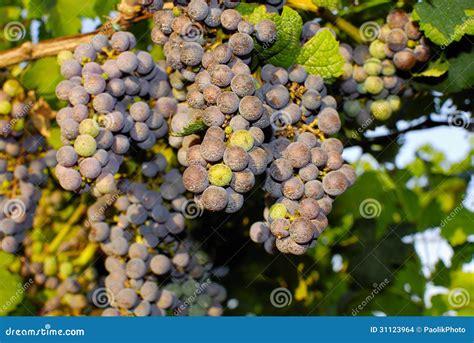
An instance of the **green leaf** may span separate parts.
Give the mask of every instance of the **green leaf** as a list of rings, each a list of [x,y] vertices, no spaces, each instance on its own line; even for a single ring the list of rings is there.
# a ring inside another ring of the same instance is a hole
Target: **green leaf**
[[[17,21],[21,19],[21,9],[20,7],[10,6],[1,6],[0,9],[0,25],[3,25],[8,23],[12,21]]]
[[[447,217],[443,219],[441,223],[442,231],[442,236],[449,240],[451,245],[455,246],[463,244],[467,241],[467,237],[474,234],[474,213],[470,211],[459,205],[450,212]]]
[[[433,0],[431,1],[425,1],[417,3],[414,7],[413,16],[413,20],[419,20],[420,28],[430,40],[439,45],[446,46],[455,41],[459,41],[464,34],[473,34],[474,18],[471,13],[474,7],[472,0]]]
[[[40,18],[50,13],[51,10],[55,7],[57,0],[26,0],[25,3],[26,11],[27,9],[28,18]]]
[[[21,302],[24,296],[23,288],[21,282],[21,278],[17,275],[11,273],[4,268],[0,268],[0,316],[3,316],[7,314],[11,311],[15,309],[17,305]]]
[[[456,57],[448,59],[449,65],[449,70],[447,73],[447,77],[440,83],[433,87],[434,89],[439,91],[443,93],[455,93],[467,89],[471,89],[474,85],[474,63],[471,62],[474,60],[474,48],[469,52],[462,52]]]
[[[243,16],[249,16],[254,12],[257,7],[259,7],[259,4],[255,3],[250,3],[240,2],[238,6],[234,9],[236,10]]]
[[[344,60],[339,51],[339,44],[330,31],[324,29],[321,30],[306,43],[301,50],[297,58],[296,62],[301,65],[304,66],[309,73],[319,75],[325,79],[330,79],[335,78],[342,74],[342,68],[344,64]]]
[[[281,14],[267,13],[265,6],[261,5],[254,10],[251,14],[245,16],[248,21],[255,25],[260,21],[264,19],[272,20],[275,24],[277,28],[277,34],[276,41],[271,45],[265,44],[263,45],[256,41],[255,44],[255,49],[259,57],[266,62],[278,66],[287,68],[294,64],[300,50],[300,38],[303,22],[301,16],[294,10],[285,5]]]
[[[47,57],[32,63],[31,67],[27,71],[23,77],[23,83],[26,88],[34,90],[40,95],[44,97],[46,100],[55,99],[55,86],[61,81],[60,68],[55,57]]]
[[[81,17],[96,18],[96,11],[94,10],[95,0],[85,1],[85,2],[74,0],[56,0],[56,3],[51,12],[51,16],[47,22],[47,27],[52,30],[54,35],[58,36],[74,34],[80,32],[82,24],[81,21]]]
[[[94,8],[94,9],[97,13],[98,16],[105,16],[109,14],[110,12],[114,10],[118,2],[115,0],[103,0],[99,1],[96,1]]]
[[[7,253],[3,251],[0,251],[0,268],[7,267],[14,261],[14,255]]]
[[[415,77],[439,77],[443,75],[447,72],[449,68],[449,64],[446,60],[442,59],[438,59],[438,60],[430,62],[424,71],[417,73],[411,74]]]
[[[317,6],[319,7],[323,7],[331,10],[335,10],[339,8],[340,6],[340,1],[338,0],[312,0],[312,3]]]
[[[50,130],[50,134],[48,138],[47,136],[47,141],[50,146],[55,149],[58,150],[63,144],[61,141],[61,132],[60,128],[56,127],[55,127]]]
[[[186,136],[205,130],[207,127],[201,119],[198,119],[198,120],[189,124],[180,132],[171,132],[170,135],[173,136],[178,137],[182,137]]]

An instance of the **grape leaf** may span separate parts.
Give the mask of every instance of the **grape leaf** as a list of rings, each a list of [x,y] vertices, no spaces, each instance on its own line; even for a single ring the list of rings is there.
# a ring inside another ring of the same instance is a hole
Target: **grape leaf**
[[[318,7],[323,7],[331,10],[335,10],[339,8],[340,6],[340,1],[338,0],[312,0],[312,3]]]
[[[240,2],[238,6],[234,9],[237,10],[243,17],[249,16],[254,12],[257,7],[259,7],[259,4],[255,3],[250,3]]]
[[[249,15],[245,16],[248,21],[255,25],[260,21],[264,19],[272,20],[275,24],[277,28],[277,35],[274,44],[261,44],[255,41],[255,49],[259,57],[266,62],[278,66],[287,68],[294,64],[296,57],[301,49],[300,44],[300,38],[303,22],[301,16],[294,10],[285,5],[281,15],[266,12],[266,7],[262,5],[258,7]]]
[[[442,230],[441,232],[443,237],[444,237],[454,246],[463,244],[467,241],[467,237],[474,234],[474,213],[469,211],[461,206],[458,206],[451,211],[448,215],[441,223]]]
[[[471,89],[474,85],[474,63],[472,63],[474,56],[474,48],[469,52],[462,52],[457,56],[453,58],[448,59],[449,66],[449,70],[447,73],[447,77],[441,82],[432,88],[443,93],[453,93],[461,91],[467,89]]]
[[[319,75],[325,79],[329,79],[337,77],[342,74],[342,68],[344,64],[344,60],[339,51],[339,42],[334,37],[330,31],[324,29],[321,30],[306,43],[301,50],[296,60],[297,63],[305,67],[309,73]]]
[[[26,72],[23,77],[23,83],[26,88],[34,90],[41,96],[42,96],[47,100],[51,100],[56,99],[55,94],[55,87],[61,80],[60,69],[55,57],[47,57],[34,62]]]
[[[4,268],[0,268],[0,316],[8,314],[11,311],[15,309],[18,304],[22,301],[24,294],[23,289],[21,284],[21,280],[19,276],[11,273]]]
[[[171,132],[170,135],[173,136],[178,137],[182,137],[186,136],[205,130],[207,127],[201,119],[199,119],[189,124],[180,132]]]
[[[56,4],[52,10],[51,15],[46,25],[53,33],[55,36],[59,36],[79,33],[82,25],[81,21],[81,17],[96,18],[96,11],[94,10],[95,0],[92,0],[84,2],[73,0],[56,0]]]
[[[472,16],[473,4],[472,0],[453,0],[449,1],[443,0],[434,0],[430,1],[425,1],[417,3],[414,7],[413,15],[413,19],[419,21],[420,28],[430,40],[439,45],[446,46],[455,41],[459,41],[464,34],[474,34],[474,17]]]
[[[29,1],[25,1],[25,5],[27,12],[28,19],[29,18],[40,18],[43,16],[47,15],[53,9],[56,4],[56,0],[27,0]]]
[[[419,73],[413,73],[412,75],[415,77],[438,77],[443,75],[447,72],[449,68],[449,64],[446,60],[440,59],[439,59],[435,61],[431,61],[426,68],[426,69]]]

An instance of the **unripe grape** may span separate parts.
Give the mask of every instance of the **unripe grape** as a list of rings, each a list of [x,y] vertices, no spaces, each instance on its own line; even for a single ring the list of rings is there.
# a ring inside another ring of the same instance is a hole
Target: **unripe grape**
[[[78,155],[83,157],[87,157],[91,156],[95,153],[97,146],[96,142],[92,136],[88,135],[82,135],[82,134],[77,137],[75,142],[74,144],[74,148]]]
[[[385,44],[381,40],[377,39],[370,44],[369,49],[370,54],[374,57],[381,60],[385,58],[386,57],[385,50]]]
[[[380,100],[376,100],[370,105],[370,109],[374,117],[378,120],[384,121],[391,117],[392,111],[392,109],[389,101],[381,99]]]
[[[81,135],[88,135],[93,137],[97,137],[98,133],[99,135],[100,128],[97,122],[93,119],[85,119],[80,123],[79,127],[79,131]]]
[[[382,73],[382,64],[380,60],[375,58],[371,58],[367,60],[366,60],[363,67],[366,72],[369,76],[376,76]]]
[[[378,94],[383,90],[384,86],[383,81],[380,77],[374,76],[368,76],[364,83],[364,86],[367,92],[371,94]]]
[[[210,167],[208,172],[209,182],[213,185],[222,187],[225,186],[229,185],[232,179],[233,174],[231,169],[227,166],[225,164],[219,163],[221,164],[212,165],[214,166]]]
[[[230,146],[237,146],[242,148],[246,151],[250,151],[254,145],[254,139],[250,132],[244,130],[240,130],[233,133],[230,138],[229,143]]]
[[[285,218],[288,212],[284,204],[279,203],[273,204],[269,210],[269,217],[273,220],[275,220],[281,218]]]

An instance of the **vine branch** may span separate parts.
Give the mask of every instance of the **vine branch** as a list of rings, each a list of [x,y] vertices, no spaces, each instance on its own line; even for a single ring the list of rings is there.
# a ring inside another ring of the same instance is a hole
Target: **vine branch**
[[[117,17],[108,21],[95,31],[90,33],[71,35],[42,41],[36,44],[29,42],[24,42],[21,46],[0,52],[0,68],[7,67],[22,62],[34,60],[45,57],[57,55],[61,50],[74,50],[79,44],[88,42],[95,35],[99,33],[110,35],[114,30],[114,26],[118,25],[123,29],[128,29],[132,24],[149,19],[153,15],[150,13],[143,13],[137,12],[134,14],[121,11]],[[119,4],[119,11],[121,9]]]

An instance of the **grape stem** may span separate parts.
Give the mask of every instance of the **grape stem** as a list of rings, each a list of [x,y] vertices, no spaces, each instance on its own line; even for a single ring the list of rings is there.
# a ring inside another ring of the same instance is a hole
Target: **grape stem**
[[[59,247],[73,227],[76,222],[80,220],[87,209],[87,204],[81,203],[70,217],[66,225],[63,230],[61,230],[48,247],[48,253],[52,253],[56,252]]]

